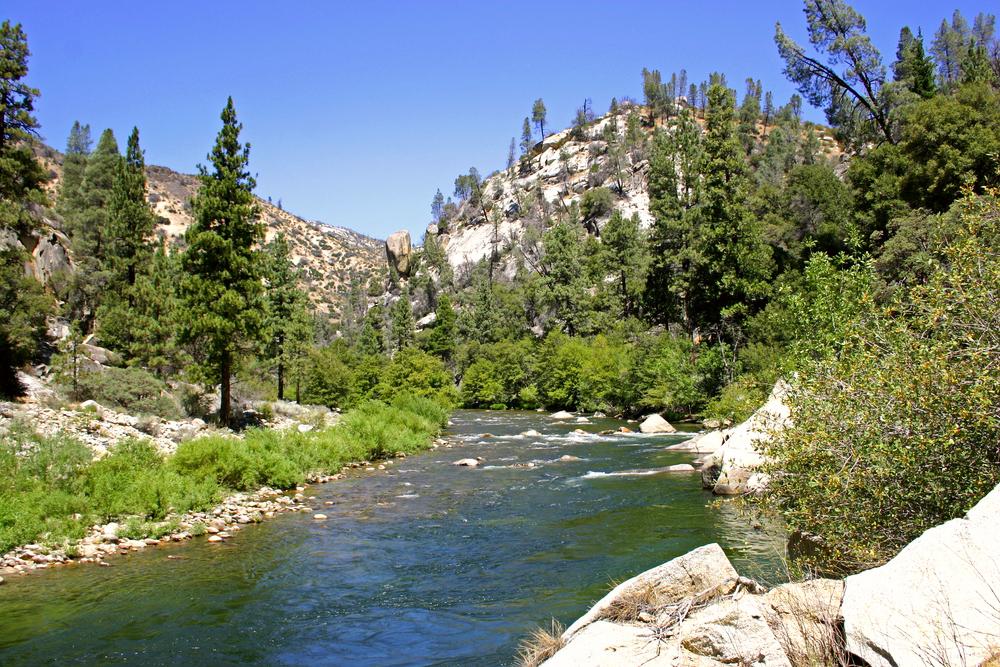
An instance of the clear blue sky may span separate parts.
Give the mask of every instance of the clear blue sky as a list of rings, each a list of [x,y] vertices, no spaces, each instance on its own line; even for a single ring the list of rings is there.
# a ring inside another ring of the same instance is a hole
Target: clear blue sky
[[[227,95],[233,96],[251,148],[251,169],[258,174],[258,194],[283,200],[285,208],[302,216],[352,228],[380,238],[406,227],[420,238],[436,187],[450,195],[454,177],[474,165],[484,174],[504,165],[510,136],[517,135],[535,97],[544,97],[553,129],[565,127],[586,96],[603,112],[612,96],[641,98],[641,69],[686,70],[696,82],[714,70],[723,71],[740,91],[747,76],[758,77],[782,104],[794,91],[783,78],[772,39],[776,19],[799,41],[806,41],[801,2],[656,2],[623,1],[497,2],[412,0],[348,2],[178,1],[167,3],[12,0],[0,9],[0,17],[23,23],[32,53],[29,82],[42,91],[36,107],[45,140],[61,150],[73,120],[89,123],[96,134],[111,126],[121,145],[133,125],[139,126],[147,161],[191,173],[211,148]],[[859,0],[853,4],[868,19],[869,33],[891,63],[900,26],[907,24],[930,37],[942,19],[958,7],[969,19],[990,4]]]

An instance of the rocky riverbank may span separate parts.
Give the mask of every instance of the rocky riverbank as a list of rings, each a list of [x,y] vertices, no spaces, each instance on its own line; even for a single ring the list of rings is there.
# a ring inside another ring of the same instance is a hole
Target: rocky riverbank
[[[1000,515],[999,486],[964,516],[926,531],[886,565],[841,580],[821,579],[781,585],[769,590],[738,574],[717,544],[706,545],[628,580],[616,587],[559,636],[540,634],[523,652],[524,664],[551,667],[657,665],[704,667],[731,665],[802,667],[851,664],[885,667],[912,665],[994,665],[1000,657],[1000,539],[996,526]]]

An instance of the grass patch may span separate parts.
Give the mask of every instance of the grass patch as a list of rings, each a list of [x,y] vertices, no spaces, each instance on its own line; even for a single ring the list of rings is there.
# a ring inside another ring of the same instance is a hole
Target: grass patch
[[[536,667],[550,658],[564,646],[565,642],[562,636],[564,629],[560,623],[553,619],[549,629],[542,627],[537,628],[524,640],[519,645],[517,654],[519,667]]]
[[[209,508],[232,491],[251,491],[263,486],[287,489],[303,482],[308,474],[332,472],[353,461],[375,459],[424,449],[447,422],[448,410],[427,398],[401,395],[389,405],[372,400],[345,414],[336,426],[306,433],[257,429],[248,431],[243,439],[214,435],[183,442],[172,457],[162,458],[149,441],[123,440],[107,457],[95,462],[88,447],[67,436],[43,437],[19,426],[0,438],[0,554],[16,546],[34,542],[60,546],[83,537],[92,524],[124,519],[120,534],[131,539],[159,537],[176,529],[176,523],[166,520],[173,515]]]

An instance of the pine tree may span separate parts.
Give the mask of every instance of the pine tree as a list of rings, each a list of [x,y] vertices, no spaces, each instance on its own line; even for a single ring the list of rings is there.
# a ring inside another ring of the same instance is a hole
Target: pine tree
[[[290,259],[287,239],[280,232],[264,247],[266,294],[266,354],[276,372],[277,400],[283,400],[288,370],[294,374],[310,347],[312,330],[308,309],[308,296],[299,288],[299,276]]]
[[[618,315],[622,318],[639,316],[639,305],[645,285],[650,261],[648,246],[637,215],[626,218],[616,209],[604,227],[601,235],[606,273],[615,276],[616,295],[621,308]]]
[[[953,14],[951,25],[943,19],[932,43],[931,51],[937,63],[940,82],[942,88],[949,89],[958,84],[961,79],[961,62],[966,52],[969,39],[969,25],[957,8]]]
[[[512,173],[517,160],[517,155],[516,153],[517,149],[516,138],[511,137],[509,145],[507,160],[507,170],[508,174]]]
[[[534,103],[532,109],[532,120],[534,124],[538,126],[540,135],[543,141],[545,138],[545,126],[547,111],[542,98],[538,98]]]
[[[229,98],[221,116],[223,125],[209,158],[213,171],[199,165],[200,190],[193,201],[194,221],[185,234],[188,248],[183,257],[184,278],[180,287],[184,306],[181,340],[193,346],[197,363],[195,370],[203,378],[218,382],[221,388],[220,424],[230,424],[232,376],[244,352],[257,346],[261,339],[264,322],[263,286],[261,281],[263,264],[258,246],[262,241],[264,230],[252,192],[256,182],[247,170],[250,145],[240,143],[239,135],[243,125],[237,121],[233,100]]]
[[[521,155],[525,156],[529,154],[534,146],[534,143],[530,120],[525,116],[522,127],[522,137],[520,146],[521,150]]]
[[[440,223],[444,210],[444,196],[438,188],[432,200],[431,208],[432,220],[435,223]]]
[[[112,283],[128,288],[135,284],[137,273],[147,262],[152,253],[151,237],[155,224],[155,218],[146,198],[146,179],[143,152],[139,146],[139,131],[134,127],[128,141],[125,159],[119,160],[108,208],[107,226],[105,234],[107,247],[105,255],[106,263],[113,274]]]
[[[0,232],[16,235],[36,226],[28,210],[30,204],[43,204],[47,201],[42,188],[46,175],[27,142],[34,134],[38,124],[32,114],[34,98],[40,93],[25,82],[29,54],[26,37],[20,25],[4,21],[0,26]],[[0,247],[0,396],[15,396],[22,390],[16,375],[17,368],[34,357],[44,336],[47,313],[51,312],[52,303],[39,282],[24,273],[25,252],[15,247]]]
[[[381,306],[375,305],[366,313],[363,324],[358,345],[358,349],[363,355],[372,356],[380,355],[384,352],[383,319],[383,314]]]
[[[749,168],[736,132],[734,95],[731,90],[717,84],[710,87],[705,139],[704,182],[698,214],[699,221],[696,245],[699,258],[693,283],[699,287],[690,294],[692,319],[699,324],[714,326],[726,320],[738,323],[762,304],[769,291],[772,268],[770,249],[763,241],[761,227],[748,206],[751,184]]]
[[[897,50],[897,59],[893,66],[893,75],[895,81],[903,84],[907,89],[925,99],[932,98],[936,91],[936,87],[934,83],[934,65],[930,58],[925,54],[922,35],[914,36],[908,27],[904,27],[900,32]]]
[[[434,326],[427,340],[427,351],[447,362],[451,362],[457,346],[458,332],[457,315],[452,305],[452,301],[448,294],[442,294],[438,301]]]
[[[390,329],[389,334],[390,344],[389,348],[393,354],[413,345],[415,341],[415,325],[410,300],[409,290],[404,290],[400,297],[392,306],[390,310]]]
[[[57,209],[64,217],[68,218],[81,207],[81,188],[88,159],[92,149],[92,141],[89,125],[82,125],[76,120],[71,129],[67,143],[63,166],[62,178],[57,203]]]
[[[152,233],[155,225],[155,218],[146,198],[146,181],[143,155],[139,145],[139,131],[134,128],[129,138],[125,160],[119,160],[109,201],[106,227],[103,235],[105,246],[102,266],[107,285],[98,314],[102,342],[108,347],[123,353],[129,361],[137,351],[136,338],[143,336],[144,316],[149,310],[149,304],[139,302],[141,296],[161,299],[160,295],[141,294],[136,286],[139,276],[148,272],[153,251]]]
[[[587,285],[584,273],[581,269],[585,264],[585,257],[583,247],[582,228],[574,221],[564,218],[551,227],[543,236],[543,249],[542,266],[547,303],[552,310],[555,318],[566,332],[571,335],[586,333],[588,328]]]

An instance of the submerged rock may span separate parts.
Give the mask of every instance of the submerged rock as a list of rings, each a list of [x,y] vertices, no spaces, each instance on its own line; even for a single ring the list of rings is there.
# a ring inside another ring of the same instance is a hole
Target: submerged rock
[[[533,429],[530,429],[520,433],[521,436],[528,437],[541,437],[541,433]]]
[[[452,465],[457,466],[471,467],[475,467],[479,465],[479,460],[472,458],[463,458],[465,459],[460,459],[453,462]]]
[[[550,415],[550,419],[564,420],[573,418],[572,414],[566,411],[559,411]]]

